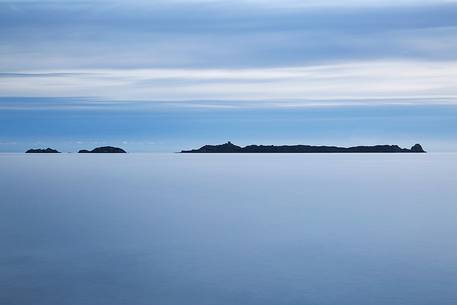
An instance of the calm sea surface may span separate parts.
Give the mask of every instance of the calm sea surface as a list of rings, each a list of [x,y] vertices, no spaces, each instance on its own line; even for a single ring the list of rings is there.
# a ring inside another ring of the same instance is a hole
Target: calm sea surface
[[[71,154],[47,155],[1,154],[0,159],[0,304],[11,305],[141,305],[145,304],[164,305],[287,305],[457,305],[457,154],[333,154],[191,155],[169,154],[84,155]]]

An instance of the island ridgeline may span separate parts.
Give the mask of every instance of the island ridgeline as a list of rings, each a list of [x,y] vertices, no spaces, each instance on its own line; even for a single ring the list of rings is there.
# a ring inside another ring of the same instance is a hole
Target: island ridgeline
[[[181,153],[426,153],[420,144],[416,144],[409,149],[401,147],[397,145],[385,145],[363,146],[346,147],[328,146],[295,145],[282,145],[278,146],[272,145],[250,145],[243,147],[235,145],[229,141],[227,143],[219,145],[205,145],[198,149],[186,150],[182,150]]]
[[[109,146],[105,146],[103,147],[98,147],[94,149],[89,151],[84,149],[79,151],[78,153],[126,153],[126,151],[121,148]]]
[[[25,152],[27,153],[60,153],[59,151],[51,148],[42,149],[38,148],[40,149],[30,149]]]

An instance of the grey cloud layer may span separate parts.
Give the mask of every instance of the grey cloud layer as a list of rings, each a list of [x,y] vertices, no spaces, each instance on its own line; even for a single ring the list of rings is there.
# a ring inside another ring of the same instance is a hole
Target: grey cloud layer
[[[285,66],[344,61],[412,58],[420,60],[457,60],[457,4],[439,1],[435,4],[407,5],[400,6],[358,7],[354,5],[321,7],[313,0],[310,6],[296,5],[289,1],[283,7],[260,1],[250,1],[237,3],[216,1],[178,1],[131,5],[117,1],[73,2],[0,2],[0,71],[7,72],[36,69],[120,68],[191,67],[213,68],[218,67],[232,68]]]

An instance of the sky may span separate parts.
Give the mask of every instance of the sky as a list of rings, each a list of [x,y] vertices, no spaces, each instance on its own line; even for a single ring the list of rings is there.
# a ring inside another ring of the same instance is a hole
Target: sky
[[[17,152],[33,147],[53,147],[65,152],[105,145],[121,146],[132,152],[171,152],[230,140],[237,144],[293,144],[348,145],[396,144],[407,147],[419,142],[430,152],[457,152],[457,1],[435,0],[399,0],[395,1],[357,0],[291,0],[279,1],[253,0],[81,1],[0,1],[0,152]]]

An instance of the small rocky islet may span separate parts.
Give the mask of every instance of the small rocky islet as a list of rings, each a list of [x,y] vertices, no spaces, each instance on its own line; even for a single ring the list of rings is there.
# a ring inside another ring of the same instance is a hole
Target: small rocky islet
[[[47,148],[45,149],[30,149],[25,152],[27,153],[60,153],[59,151],[51,148]]]
[[[121,148],[109,146],[105,146],[103,147],[98,147],[92,150],[79,150],[78,153],[126,153],[126,151]]]

